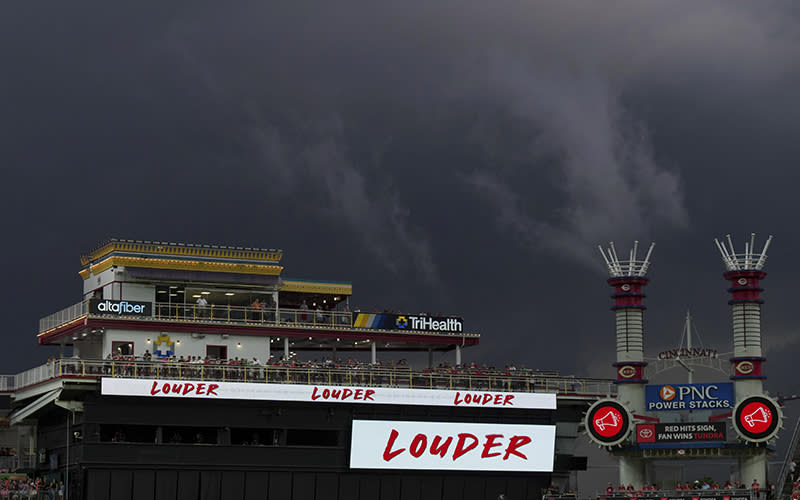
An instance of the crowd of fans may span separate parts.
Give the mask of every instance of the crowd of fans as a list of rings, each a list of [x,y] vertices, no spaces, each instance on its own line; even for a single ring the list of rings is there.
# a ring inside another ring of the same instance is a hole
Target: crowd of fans
[[[2,447],[0,447],[0,456],[14,456],[18,453],[17,452],[16,448]]]
[[[470,363],[455,366],[443,361],[437,366],[418,369],[411,367],[406,359],[394,360],[379,360],[374,363],[353,358],[325,358],[301,361],[295,354],[286,359],[282,356],[273,356],[263,361],[256,357],[234,357],[229,359],[195,356],[156,357],[148,350],[141,356],[108,355],[104,360],[79,360],[75,358],[62,361],[62,367],[66,373],[83,373],[87,375],[108,375],[122,377],[154,377],[201,378],[211,380],[251,381],[276,380],[304,383],[329,383],[342,384],[367,382],[353,377],[369,377],[369,382],[376,385],[449,386],[473,386],[478,389],[502,386],[510,390],[530,390],[537,384],[546,385],[548,377],[558,377],[557,372],[529,369],[511,364],[499,368],[493,365]],[[56,363],[54,356],[47,363]],[[288,368],[276,372],[275,368]]]
[[[64,483],[53,480],[48,482],[44,481],[39,478],[27,478],[23,479],[8,479],[0,480],[0,498],[13,500],[14,499],[22,500],[33,499],[42,499],[46,498],[52,500],[63,499],[65,490]]]
[[[776,498],[776,485],[770,484],[764,489],[756,479],[749,486],[738,480],[727,480],[721,484],[708,478],[692,482],[677,482],[673,488],[679,495],[685,493],[692,495],[705,492],[713,493],[717,490],[750,490],[753,499],[772,500]],[[632,498],[633,497],[646,497],[653,492],[659,491],[663,492],[666,488],[659,488],[657,484],[645,484],[640,487],[636,487],[632,484],[619,484],[616,488],[610,481],[605,492],[607,496]]]

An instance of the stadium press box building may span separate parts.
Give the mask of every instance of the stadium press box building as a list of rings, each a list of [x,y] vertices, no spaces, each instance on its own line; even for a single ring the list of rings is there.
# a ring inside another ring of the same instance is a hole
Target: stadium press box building
[[[554,372],[526,371],[524,375],[414,369],[396,362],[410,352],[428,353],[429,366],[434,352],[454,354],[453,364],[461,364],[462,351],[480,341],[459,316],[351,312],[349,301],[353,289],[350,283],[284,279],[280,250],[111,239],[81,258],[83,291],[72,306],[40,320],[38,343],[60,352],[45,365],[0,379],[8,408],[9,429],[2,432],[20,451],[13,466],[30,474],[65,480],[70,499],[118,499],[433,499],[538,498],[551,481],[567,482],[570,471],[585,468],[586,459],[572,456],[579,422],[589,402],[611,394],[611,381],[560,377]],[[345,358],[356,352],[369,363],[340,366],[331,361],[306,363],[308,359]]]

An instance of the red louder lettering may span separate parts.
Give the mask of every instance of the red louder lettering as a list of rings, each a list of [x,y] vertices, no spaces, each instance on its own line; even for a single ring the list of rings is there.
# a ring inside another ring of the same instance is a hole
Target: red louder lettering
[[[366,389],[365,391],[364,400],[370,400],[374,401],[373,397],[371,396],[375,394],[375,391],[370,389]]]
[[[425,450],[427,446],[427,439],[425,435],[420,433],[415,436],[410,445],[409,449],[409,453],[415,458],[419,458]]]
[[[527,436],[513,436],[510,440],[509,444],[505,451],[505,455],[503,456],[503,460],[507,460],[511,454],[516,455],[521,458],[527,460],[527,456],[517,450],[519,448],[530,443],[531,443],[532,439]]]
[[[187,384],[184,384],[184,388],[182,394],[185,395],[194,390],[195,390],[195,388],[194,384],[189,383],[185,383]]]
[[[447,439],[441,444],[442,437],[438,435],[435,435],[431,443],[430,452],[433,456],[437,454],[443,459],[453,439],[452,436],[447,437]]]
[[[213,395],[218,396],[218,394],[214,391],[220,386],[217,384],[209,384],[206,394],[209,395]]]
[[[500,455],[500,452],[493,453],[489,453],[489,450],[494,447],[501,446],[501,443],[496,443],[495,440],[497,438],[501,438],[504,436],[500,434],[487,434],[486,437],[486,441],[483,447],[481,458],[488,458]]]
[[[454,461],[461,456],[475,448],[478,444],[478,440],[476,436],[472,434],[468,433],[458,433],[458,439],[453,455],[453,459]],[[472,443],[465,447],[466,439],[471,439]]]
[[[157,387],[158,382],[156,381],[154,381],[150,391],[151,395],[155,395],[159,393],[160,392]]]
[[[399,434],[398,430],[392,429],[387,444],[383,453],[383,457],[384,461],[389,461],[401,453],[406,449],[402,448],[394,451],[390,451],[393,445]]]
[[[311,397],[312,400],[315,400],[320,398],[320,396],[318,393],[318,387],[314,386]]]
[[[204,383],[199,383],[197,387],[197,394],[200,395],[201,395],[205,393],[205,388],[206,384]]]

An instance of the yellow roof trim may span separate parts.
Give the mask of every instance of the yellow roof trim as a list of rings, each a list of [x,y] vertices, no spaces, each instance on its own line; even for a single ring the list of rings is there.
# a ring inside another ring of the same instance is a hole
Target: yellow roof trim
[[[218,272],[241,274],[269,275],[276,276],[280,275],[283,267],[278,265],[262,264],[251,264],[228,262],[216,262],[183,260],[163,258],[145,258],[121,256],[111,256],[98,263],[91,266],[91,274],[98,274],[114,266],[140,267],[145,268],[195,271]],[[90,276],[87,270],[85,278],[82,270],[80,275],[86,279]]]
[[[292,292],[315,293],[338,295],[352,295],[352,284],[321,282],[284,280],[280,289],[281,292]]]
[[[90,261],[94,262],[115,251],[158,255],[166,257],[173,256],[212,258],[271,262],[275,263],[280,262],[282,255],[282,250],[200,245],[126,240],[111,240],[86,255],[81,256],[82,265],[88,265]]]

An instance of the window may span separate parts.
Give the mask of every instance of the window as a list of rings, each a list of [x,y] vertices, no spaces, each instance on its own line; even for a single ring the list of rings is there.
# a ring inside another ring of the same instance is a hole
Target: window
[[[217,360],[222,359],[228,359],[227,352],[227,346],[207,345],[206,348],[206,355],[208,358]]]
[[[129,341],[112,341],[112,356],[132,356],[134,353],[134,343]]]

